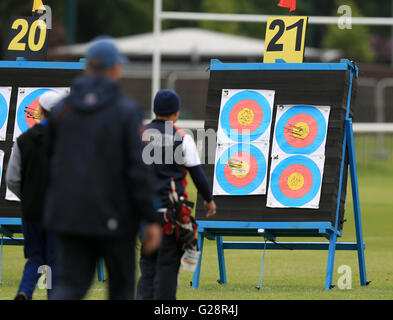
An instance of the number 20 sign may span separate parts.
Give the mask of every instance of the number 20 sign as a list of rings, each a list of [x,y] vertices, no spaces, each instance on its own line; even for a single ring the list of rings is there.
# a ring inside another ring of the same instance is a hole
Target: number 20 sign
[[[49,32],[45,21],[35,17],[13,17],[11,21],[10,28],[8,35],[8,41],[6,49],[5,58],[7,60],[14,60],[18,57],[23,57],[31,61],[46,60],[46,55]]]
[[[305,46],[305,40],[308,17],[291,16],[289,17],[271,17],[268,19],[266,31],[265,42],[264,63],[275,63],[277,59],[281,59],[288,63],[301,63],[303,62]]]

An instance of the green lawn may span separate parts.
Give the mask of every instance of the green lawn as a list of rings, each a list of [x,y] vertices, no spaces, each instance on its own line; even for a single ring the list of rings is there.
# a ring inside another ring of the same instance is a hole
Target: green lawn
[[[352,269],[352,290],[340,290],[336,287],[328,292],[324,290],[324,286],[327,258],[327,252],[315,251],[268,251],[265,260],[263,289],[259,290],[254,289],[258,282],[262,256],[262,251],[230,250],[225,252],[228,284],[222,286],[216,282],[219,277],[217,256],[215,242],[205,240],[200,285],[198,291],[191,288],[192,273],[182,270],[180,274],[180,281],[178,291],[178,299],[189,300],[201,300],[287,299],[393,299],[393,170],[378,172],[362,168],[359,177],[361,203],[364,237],[366,245],[366,255],[367,277],[373,282],[366,288],[360,286],[357,262],[357,253],[353,251],[337,251],[335,263],[334,285],[339,277],[337,270],[340,265],[349,265]],[[3,282],[0,286],[0,300],[12,299],[16,292],[21,275],[24,261],[22,247],[5,247],[4,252]],[[355,233],[353,220],[352,199],[349,193],[347,204],[346,223],[343,232],[343,238],[339,241],[355,241]],[[95,282],[87,298],[92,299],[106,299],[106,284]],[[36,289],[34,299],[46,299],[45,291]],[[285,238],[278,241],[310,241],[310,239],[291,239]],[[195,195],[195,188],[190,184],[189,192]],[[319,238],[315,241],[324,241]]]

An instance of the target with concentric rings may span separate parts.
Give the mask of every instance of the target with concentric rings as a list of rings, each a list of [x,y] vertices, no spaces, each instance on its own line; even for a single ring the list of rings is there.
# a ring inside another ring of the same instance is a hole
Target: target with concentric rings
[[[2,175],[3,165],[4,157],[4,153],[1,149],[0,151],[0,188],[1,186]]]
[[[6,139],[6,135],[8,119],[10,101],[11,95],[12,87],[0,87],[0,141],[5,141]]]
[[[217,150],[215,173],[213,192],[214,195],[255,195],[266,194],[267,161],[269,145],[264,143],[258,143],[254,144],[239,144],[219,146]]]
[[[14,141],[21,134],[31,128],[40,121],[38,114],[39,101],[39,97],[46,92],[51,91],[55,91],[60,93],[64,95],[69,93],[69,88],[19,88],[18,94],[17,107],[14,130]]]
[[[221,107],[220,112],[218,132],[218,143],[242,143],[264,141],[270,140],[270,134],[272,118],[272,114],[275,92],[270,90],[240,90],[228,89],[222,91]]]
[[[296,106],[279,106],[277,112],[272,155],[283,154],[297,154],[302,155],[325,154],[325,149],[327,134],[328,123],[330,112],[330,107],[325,106],[294,105]]]
[[[288,207],[293,208],[306,208],[319,209],[320,194],[322,185],[323,170],[325,158],[324,156],[311,156],[294,155],[292,156],[279,156],[272,159],[272,165],[269,189],[267,203],[267,207],[280,208]]]

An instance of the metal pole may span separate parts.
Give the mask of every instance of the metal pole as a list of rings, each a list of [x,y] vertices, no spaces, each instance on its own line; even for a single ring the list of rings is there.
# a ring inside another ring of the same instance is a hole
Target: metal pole
[[[393,66],[393,25],[391,30],[392,34],[392,41],[391,56],[391,66]],[[392,17],[393,15],[393,0],[392,1],[391,7],[392,13]]]
[[[160,13],[161,20],[184,20],[218,21],[241,22],[266,23],[269,17],[274,17],[278,15],[263,15],[241,14],[232,14],[210,13],[177,12],[169,11],[165,11]],[[393,18],[381,17],[352,17],[352,25],[364,25],[387,26],[393,26]],[[338,24],[339,16],[309,16],[308,24]]]
[[[386,107],[385,92],[386,88],[393,86],[393,78],[385,78],[380,80],[377,84],[376,89],[376,122],[380,123],[384,123],[386,120],[385,113]],[[377,133],[377,156],[382,158],[386,158],[384,132]]]
[[[66,27],[68,39],[68,44],[74,44],[76,41],[76,34],[77,24],[76,13],[77,9],[76,0],[67,0],[66,3]]]
[[[154,118],[153,106],[154,98],[156,94],[161,88],[161,54],[160,45],[161,23],[162,0],[154,0],[154,41],[155,43],[153,57],[152,82],[152,93],[151,102],[152,100],[151,109],[151,118]]]

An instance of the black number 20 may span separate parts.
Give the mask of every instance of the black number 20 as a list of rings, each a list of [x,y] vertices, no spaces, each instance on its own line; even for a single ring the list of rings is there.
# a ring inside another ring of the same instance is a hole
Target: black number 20
[[[272,39],[267,48],[267,51],[283,51],[283,44],[277,44],[277,43],[284,33],[286,31],[293,30],[291,29],[297,28],[297,34],[296,38],[295,51],[300,51],[301,49],[303,28],[304,24],[304,20],[302,19],[297,22],[294,24],[285,28],[285,23],[282,19],[277,19],[272,22],[269,27],[270,30],[274,30],[278,25],[279,29],[275,36]]]

